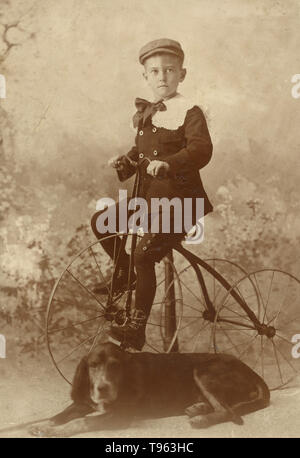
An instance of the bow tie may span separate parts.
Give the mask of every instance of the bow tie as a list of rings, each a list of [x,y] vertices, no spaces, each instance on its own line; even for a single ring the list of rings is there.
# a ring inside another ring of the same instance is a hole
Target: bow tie
[[[160,100],[156,103],[152,103],[144,99],[140,98],[136,98],[135,103],[137,109],[137,113],[134,115],[133,120],[134,127],[138,126],[140,120],[143,119],[143,125],[149,116],[153,116],[157,111],[166,111],[167,109],[166,105],[164,104],[162,100]]]

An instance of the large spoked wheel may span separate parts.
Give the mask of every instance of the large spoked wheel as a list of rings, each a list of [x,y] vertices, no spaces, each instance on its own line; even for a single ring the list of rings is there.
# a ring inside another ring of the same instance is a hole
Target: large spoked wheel
[[[76,366],[82,357],[90,352],[94,345],[107,340],[111,323],[105,314],[108,304],[117,308],[121,317],[124,313],[128,293],[131,294],[130,302],[134,303],[134,291],[126,291],[117,295],[111,296],[111,278],[116,266],[117,253],[115,248],[115,259],[113,260],[107,255],[100,242],[96,241],[76,255],[61,274],[53,289],[49,300],[46,319],[46,336],[49,352],[53,362],[58,371],[67,382],[71,383]],[[173,345],[172,339],[167,340],[163,328],[164,324],[161,320],[161,309],[170,304],[170,296],[176,304],[178,310],[182,310],[183,304],[182,290],[177,272],[172,261],[167,259],[168,265],[172,274],[172,281],[166,281],[165,274],[165,263],[160,263],[157,267],[157,289],[153,307],[147,325],[145,351],[151,351],[160,352],[169,351]],[[98,283],[106,280],[107,288],[107,294],[103,295],[96,294],[92,291]],[[129,254],[133,234],[127,234],[126,249]],[[108,235],[105,239],[111,238],[116,242],[117,235]],[[179,323],[175,322],[174,334]],[[172,289],[172,296],[169,294]]]
[[[175,309],[176,321],[176,327],[169,348],[182,352],[214,352],[215,348],[212,333],[214,326],[215,312],[222,303],[225,297],[233,284],[239,279],[248,275],[246,271],[238,265],[226,259],[209,259],[201,260],[195,256],[190,257],[191,253],[180,247],[178,250],[174,250],[174,263],[176,267],[183,298],[183,303],[176,303]],[[167,323],[170,318],[170,311],[166,309],[167,301],[161,301],[161,330],[164,334],[166,340]],[[206,298],[199,278],[199,274],[205,285],[207,296]],[[209,310],[207,304],[207,297],[211,303],[211,309]]]
[[[271,389],[276,389],[286,386],[300,371],[300,353],[295,346],[297,342],[297,336],[300,332],[300,280],[289,273],[274,269],[263,269],[247,275],[239,280],[226,295],[218,308],[214,323],[213,336],[214,346],[218,352],[230,353],[242,360],[260,375],[266,382]],[[238,295],[242,299],[243,307],[233,300],[232,293]]]

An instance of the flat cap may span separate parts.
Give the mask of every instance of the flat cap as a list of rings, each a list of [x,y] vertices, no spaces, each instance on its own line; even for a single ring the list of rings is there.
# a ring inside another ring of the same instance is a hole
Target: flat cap
[[[142,47],[139,53],[139,61],[142,65],[146,59],[152,55],[159,53],[166,53],[173,54],[183,59],[184,57],[184,53],[181,47],[180,43],[171,39],[163,38],[152,41],[148,43]]]

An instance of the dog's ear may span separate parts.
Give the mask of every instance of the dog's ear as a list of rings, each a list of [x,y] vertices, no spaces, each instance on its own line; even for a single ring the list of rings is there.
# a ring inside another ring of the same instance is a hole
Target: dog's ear
[[[89,399],[90,395],[90,386],[88,366],[86,357],[83,357],[77,367],[73,380],[71,395],[72,400],[76,403],[81,403]]]

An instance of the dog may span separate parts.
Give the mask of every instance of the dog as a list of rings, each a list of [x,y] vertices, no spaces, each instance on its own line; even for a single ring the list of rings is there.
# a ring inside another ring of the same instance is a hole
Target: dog
[[[86,356],[82,359],[77,367],[73,381],[71,396],[73,403],[61,413],[52,418],[48,424],[35,426],[31,431],[32,435],[58,437],[67,437],[84,432],[108,429],[128,427],[134,418],[155,418],[182,415],[186,414],[192,427],[203,428],[223,422],[231,421],[237,424],[243,424],[242,415],[267,407],[270,401],[270,392],[264,381],[245,364],[233,356],[225,354],[195,353],[166,353],[162,354],[146,353],[129,353],[109,341],[98,345]]]

